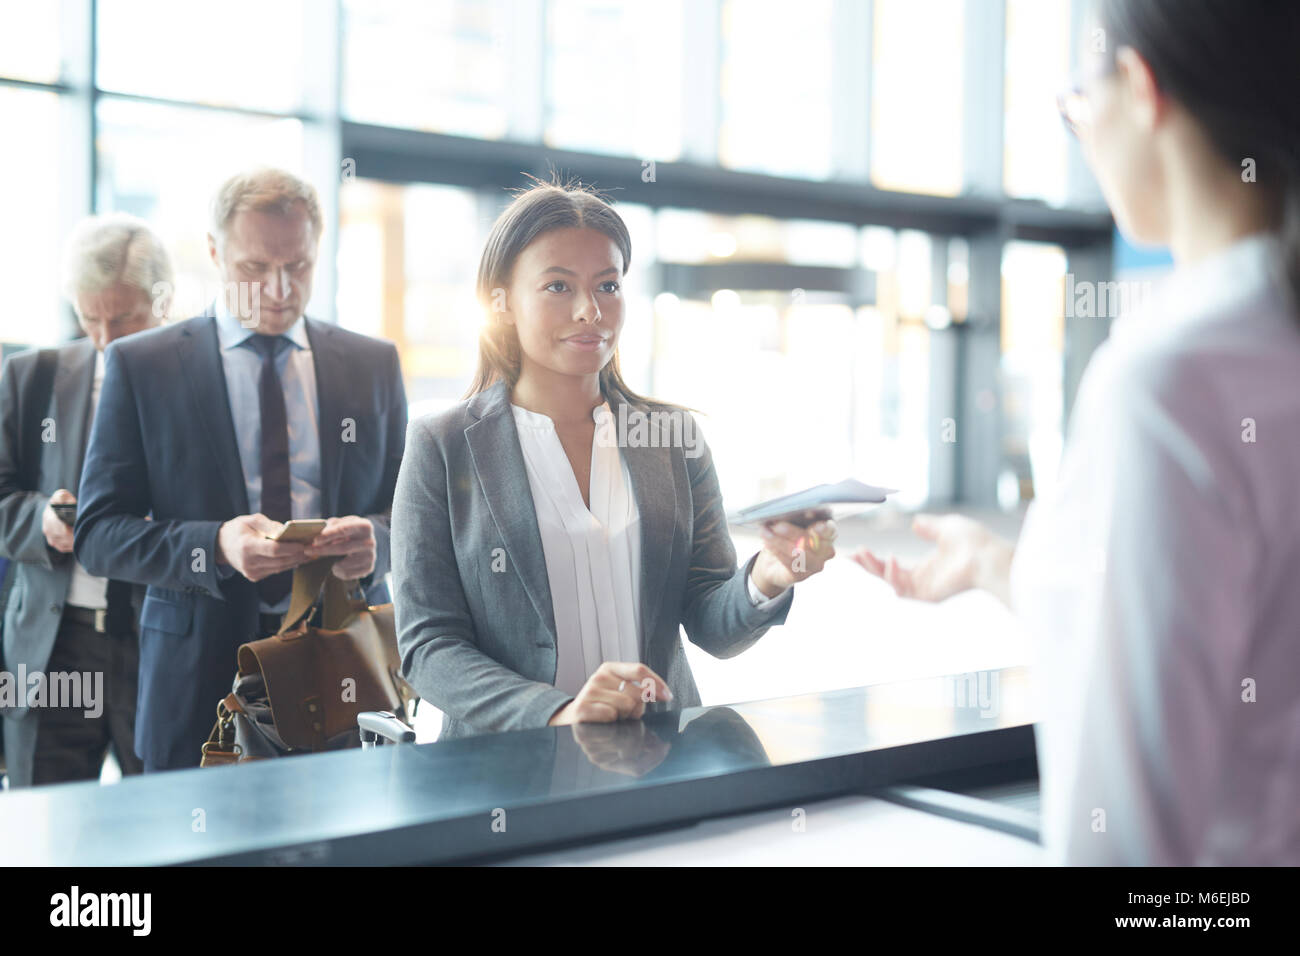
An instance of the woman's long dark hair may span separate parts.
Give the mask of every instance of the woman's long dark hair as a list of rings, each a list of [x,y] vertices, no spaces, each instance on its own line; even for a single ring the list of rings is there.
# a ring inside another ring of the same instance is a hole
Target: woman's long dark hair
[[[1182,103],[1200,123],[1214,147],[1230,163],[1239,167],[1247,157],[1255,159],[1258,184],[1277,193],[1283,206],[1281,232],[1293,305],[1300,311],[1300,65],[1300,3],[1295,0],[1097,0],[1097,22],[1105,32],[1108,53],[1128,45],[1147,61],[1161,90]]]
[[[599,231],[613,241],[621,255],[624,276],[631,262],[631,239],[625,223],[611,205],[594,190],[575,181],[546,183],[539,180],[524,190],[503,210],[491,229],[480,261],[476,284],[477,298],[487,313],[487,321],[480,335],[478,366],[466,399],[502,380],[512,389],[518,379],[523,361],[516,326],[502,320],[501,313],[512,270],[520,254],[537,237],[552,230],[566,228],[587,228]],[[620,373],[617,347],[610,360],[598,374],[602,393],[607,399],[620,396],[631,405],[646,407],[679,407],[639,395],[627,386]]]

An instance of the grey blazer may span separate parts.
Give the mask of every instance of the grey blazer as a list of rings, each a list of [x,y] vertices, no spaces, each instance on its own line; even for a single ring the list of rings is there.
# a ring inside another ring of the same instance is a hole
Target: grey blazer
[[[74,565],[73,554],[58,553],[47,545],[42,528],[42,514],[52,492],[64,487],[76,495],[87,442],[95,353],[91,340],[81,339],[59,347],[49,408],[31,408],[33,378],[39,349],[32,349],[10,357],[0,379],[0,553],[13,560],[14,586],[5,612],[3,661],[11,672],[21,663],[29,673],[45,669],[54,644]],[[53,441],[42,444],[37,488],[22,487],[19,479],[22,449],[18,447],[18,420],[25,417],[27,426],[37,428],[46,417],[54,419]],[[28,712],[24,704],[14,708],[8,715],[19,719]]]
[[[416,419],[410,424],[393,502],[391,546],[395,612],[403,674],[417,692],[444,712],[442,739],[545,726],[552,715],[573,697],[554,686],[557,668],[556,629],[543,549],[506,383],[501,382],[446,411]],[[693,642],[718,658],[735,656],[758,640],[771,626],[783,623],[793,599],[793,587],[770,607],[760,610],[750,602],[745,582],[754,558],[739,568],[708,446],[691,458],[682,447],[659,447],[653,438],[646,446],[621,448],[630,473],[641,522],[642,661],[666,681],[679,708],[701,702],[680,641],[680,624]],[[611,410],[619,421],[622,395],[608,395]]]
[[[37,349],[19,352],[6,362],[0,380],[0,554],[13,560],[13,587],[4,616],[4,665],[10,672],[22,664],[29,672],[44,671],[55,643],[73,573],[73,554],[61,554],[47,545],[39,520],[51,495],[62,487],[77,495],[91,419],[90,400],[95,378],[95,345],[86,337],[59,347],[49,407],[32,408]],[[46,418],[53,419],[53,441],[40,445],[39,475],[35,488],[25,488],[21,482],[23,448],[19,447],[18,421],[23,418],[27,427],[38,428]],[[9,718],[22,719],[27,713],[25,701],[6,712]],[[133,603],[138,611],[139,589],[133,589]]]

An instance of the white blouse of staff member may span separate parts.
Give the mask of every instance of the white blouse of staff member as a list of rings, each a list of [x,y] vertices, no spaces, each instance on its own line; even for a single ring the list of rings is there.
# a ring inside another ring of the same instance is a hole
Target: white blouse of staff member
[[[1112,71],[1090,84],[1076,130],[1121,229],[1136,240],[1170,246],[1176,265],[1174,275],[1134,313],[1118,320],[1083,377],[1056,488],[1030,506],[1018,547],[1001,540],[964,516],[918,516],[913,530],[936,545],[915,567],[862,550],[852,558],[906,597],[936,601],[970,588],[983,587],[1008,602],[1033,638],[1043,842],[1051,863],[1140,865],[1300,863],[1300,377],[1300,335],[1283,272],[1277,191],[1242,182],[1241,170],[1217,156],[1193,115],[1159,89],[1149,66],[1132,48],[1122,47]]]

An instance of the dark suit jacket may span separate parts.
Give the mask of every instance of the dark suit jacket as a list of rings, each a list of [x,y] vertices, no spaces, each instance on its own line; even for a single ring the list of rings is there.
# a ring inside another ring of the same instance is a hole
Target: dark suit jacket
[[[257,586],[239,575],[219,576],[215,558],[219,525],[249,510],[219,348],[215,317],[205,315],[111,343],[106,352],[105,378],[90,441],[75,530],[75,555],[88,570],[148,585],[140,616],[140,668],[135,750],[152,767],[196,766],[219,700],[230,691],[239,645],[256,637],[258,614]],[[323,517],[360,514],[374,522],[378,553],[374,573],[362,582],[372,603],[386,600],[386,590],[374,587],[389,569],[388,515],[403,448],[407,411],[397,352],[393,345],[308,318],[306,325],[314,362],[318,393]]]
[[[36,408],[35,372],[39,350],[34,349],[12,356],[0,376],[0,554],[13,560],[14,585],[5,611],[3,660],[10,671],[23,664],[29,673],[45,670],[56,638],[75,563],[72,556],[49,548],[42,529],[42,515],[52,493],[62,487],[77,494],[88,435],[95,357],[94,344],[86,338],[59,347],[49,405]],[[31,463],[23,462],[19,424],[42,432],[42,421],[51,420],[50,441],[40,443],[41,454],[33,472]],[[37,474],[36,486],[27,488],[24,473]],[[14,708],[10,716],[20,718],[28,712],[24,705]]]
[[[556,627],[543,548],[523,456],[505,383],[500,382],[445,411],[413,421],[393,503],[394,605],[403,673],[419,695],[445,712],[440,739],[543,726],[572,696],[554,687],[558,660]],[[693,458],[652,425],[649,445],[622,447],[641,521],[641,660],[669,684],[676,708],[701,703],[680,639],[682,626],[693,643],[719,658],[733,657],[757,641],[771,626],[783,624],[793,599],[794,587],[762,610],[750,603],[746,583],[754,556],[739,569],[708,444]],[[607,396],[616,421],[623,421],[623,396]],[[493,559],[505,555],[504,574]]]

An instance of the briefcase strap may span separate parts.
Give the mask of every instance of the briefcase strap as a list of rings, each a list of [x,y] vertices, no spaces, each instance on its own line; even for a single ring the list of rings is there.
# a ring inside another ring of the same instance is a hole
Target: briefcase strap
[[[236,743],[233,724],[235,712],[243,712],[234,694],[228,694],[217,706],[217,719],[207,741],[202,747],[201,767],[215,766],[238,762],[242,759],[242,748]]]
[[[349,592],[360,584],[357,580],[345,581],[331,573],[338,556],[325,556],[294,568],[290,605],[282,620],[278,635],[282,637],[288,635],[300,636],[305,630],[305,622],[316,602],[323,597],[321,626],[328,630],[341,630],[347,628],[360,612],[366,610],[367,602],[363,599],[353,599]]]

